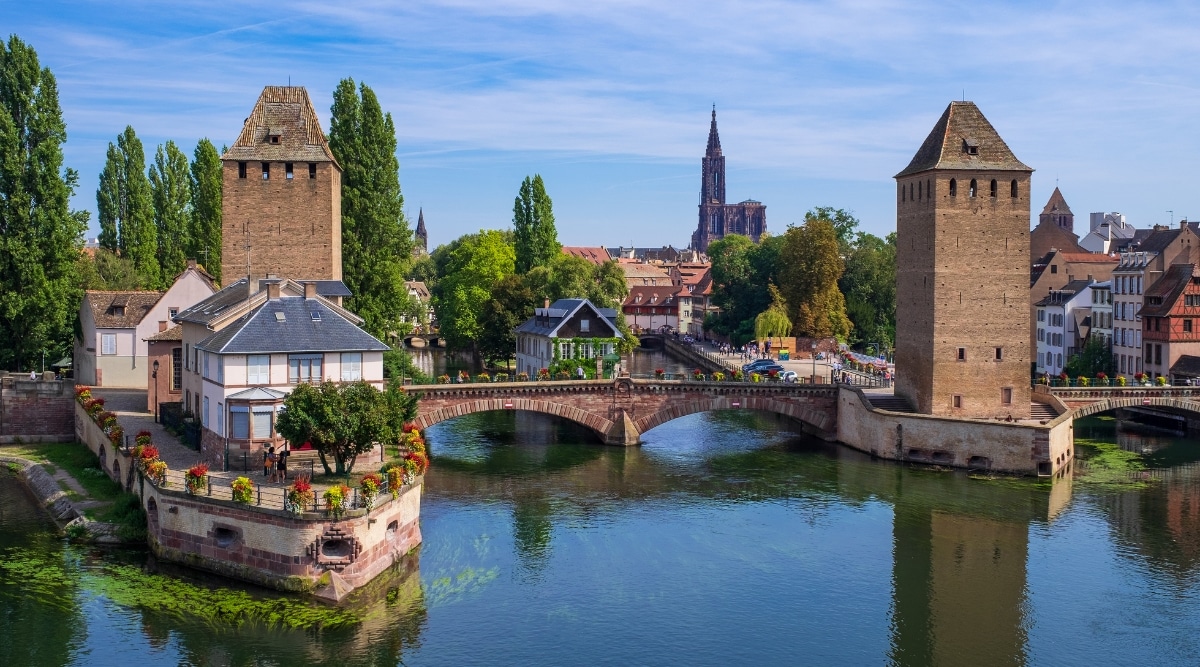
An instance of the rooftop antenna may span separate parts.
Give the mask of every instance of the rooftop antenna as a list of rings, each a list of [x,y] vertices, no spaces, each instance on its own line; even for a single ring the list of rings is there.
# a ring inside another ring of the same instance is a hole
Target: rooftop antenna
[[[1169,218],[1168,223],[1169,225],[1173,223],[1174,221],[1174,214],[1173,210],[1168,210]]]

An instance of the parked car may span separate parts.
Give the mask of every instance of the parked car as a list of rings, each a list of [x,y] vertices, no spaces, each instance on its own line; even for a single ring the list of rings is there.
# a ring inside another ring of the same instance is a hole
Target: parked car
[[[799,378],[798,374],[794,371],[783,371],[779,376],[781,381],[789,383],[795,383],[799,382]]]
[[[757,372],[757,369],[766,366],[778,365],[773,360],[767,359],[758,359],[743,366],[743,371],[748,372]]]
[[[769,374],[773,371],[779,374],[783,374],[785,371],[784,367],[776,363],[772,363],[767,365],[757,367],[748,372],[757,373],[765,377],[771,375]]]

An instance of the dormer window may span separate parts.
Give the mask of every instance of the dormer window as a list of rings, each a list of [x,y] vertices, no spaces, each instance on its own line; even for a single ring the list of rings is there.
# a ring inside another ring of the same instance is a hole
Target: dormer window
[[[964,138],[963,143],[963,152],[968,155],[974,156],[978,154],[978,142],[972,138]]]
[[[270,135],[269,140],[271,144],[279,144],[280,142],[280,136],[278,135]]]
[[[113,316],[120,317],[125,317],[125,306],[112,306],[112,312]]]
[[[281,128],[269,128],[267,131],[267,139],[268,143],[276,145],[280,144],[281,140],[282,130]]]

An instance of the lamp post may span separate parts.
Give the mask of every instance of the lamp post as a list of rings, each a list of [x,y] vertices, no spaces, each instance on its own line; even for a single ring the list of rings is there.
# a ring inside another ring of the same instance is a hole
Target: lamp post
[[[815,369],[816,363],[817,344],[814,340],[811,344],[811,353],[813,369],[812,374],[812,382],[815,383],[816,381],[816,373]]]
[[[159,360],[155,359],[152,365],[152,378],[154,382],[154,420],[157,424],[159,420],[159,415],[158,413],[159,407],[157,399],[157,390],[158,388],[157,375],[160,365]]]

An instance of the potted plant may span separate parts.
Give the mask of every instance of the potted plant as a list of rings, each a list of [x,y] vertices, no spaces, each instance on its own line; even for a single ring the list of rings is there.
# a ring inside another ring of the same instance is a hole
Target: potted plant
[[[742,381],[745,379],[745,375],[743,371],[739,369],[736,369],[733,371],[732,378],[735,381]]]
[[[150,445],[152,441],[152,436],[150,432],[146,430],[142,430],[137,433],[135,437],[135,444],[143,446]]]
[[[158,449],[152,445],[146,444],[141,444],[135,449],[136,457],[136,462],[138,466],[143,472],[147,472],[150,465],[159,459],[160,454]]]
[[[552,378],[548,369],[549,368],[542,368],[538,371],[537,378],[540,381],[548,381]]]
[[[520,382],[524,382],[529,381],[530,378],[528,372],[520,372],[516,374],[516,381]]]
[[[1123,387],[1127,386],[1127,380],[1125,376],[1119,375],[1116,379],[1116,383],[1118,387]]]
[[[725,378],[725,373],[718,371],[713,373],[712,377],[713,381],[718,382],[722,382]]]
[[[1134,379],[1135,383],[1140,385],[1145,383],[1147,377],[1145,373],[1139,372],[1134,375]]]
[[[77,399],[82,402],[90,399],[92,395],[89,387],[82,385],[76,385],[74,389],[74,393]]]
[[[394,499],[398,497],[400,490],[404,483],[404,466],[399,463],[390,463],[384,469],[387,479],[388,485],[388,489]]]
[[[382,477],[375,473],[369,473],[360,480],[359,490],[363,506],[369,511],[373,509],[376,498],[383,483]]]
[[[200,463],[189,468],[185,473],[185,491],[191,495],[199,495],[207,488],[208,472],[208,465],[204,463]]]
[[[109,439],[113,446],[120,447],[122,443],[124,435],[123,428],[119,426],[113,426],[108,432]]]
[[[1096,378],[1098,386],[1108,386],[1109,383],[1107,374],[1101,371],[1097,373]]]
[[[758,383],[762,382],[762,375],[759,373],[751,373],[751,382]]]
[[[247,504],[251,503],[254,497],[254,483],[247,477],[242,476],[235,479],[231,482],[231,497],[234,502],[242,504]]]
[[[654,372],[656,379],[662,380],[665,375],[664,369],[659,368],[654,370]]]
[[[167,487],[167,482],[166,476],[168,469],[167,463],[157,458],[146,463],[145,468],[146,477],[157,487]]]
[[[768,376],[771,381],[778,381],[779,377],[777,376],[779,375],[777,370],[771,370],[768,372]]]
[[[1082,376],[1077,377],[1076,382],[1077,386],[1086,387],[1090,386],[1090,380],[1088,377],[1080,375]]]
[[[310,480],[307,475],[298,475],[293,482],[287,489],[284,502],[284,510],[296,516],[301,515],[313,502],[315,497]]]
[[[464,370],[458,372],[457,379],[459,383],[466,383],[470,382],[470,375]]]
[[[351,491],[349,487],[342,484],[336,484],[325,491],[323,495],[326,509],[334,518],[340,518],[346,509],[346,504]]]
[[[1159,375],[1155,379],[1155,384],[1158,386],[1167,386],[1167,377]]]
[[[437,382],[440,384],[449,384],[451,377],[447,374],[443,374],[437,377]]]
[[[701,369],[694,369],[692,375],[692,379],[696,381],[700,381],[704,380],[704,375]]]
[[[494,378],[494,382],[508,382],[509,378],[508,373],[497,373]]]
[[[491,376],[486,372],[482,372],[475,376],[475,381],[484,383],[491,382]]]

